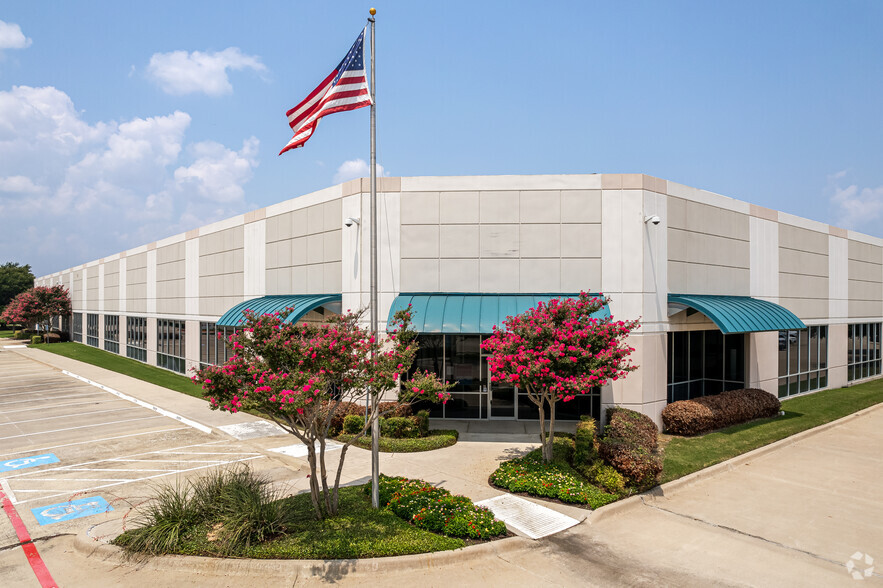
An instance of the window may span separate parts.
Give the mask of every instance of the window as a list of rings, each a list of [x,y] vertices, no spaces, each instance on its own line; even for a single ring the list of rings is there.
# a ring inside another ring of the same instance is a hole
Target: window
[[[529,420],[538,419],[538,409],[520,389],[504,383],[490,382],[486,353],[479,347],[487,336],[453,334],[449,335],[421,334],[417,340],[419,348],[408,376],[418,370],[427,371],[437,374],[444,380],[456,383],[451,390],[451,399],[444,404],[427,403],[415,406],[414,410],[428,409],[433,418],[467,419],[503,418]],[[556,420],[578,420],[581,415],[588,414],[598,418],[600,414],[600,388],[596,387],[568,402],[556,403]]]
[[[827,387],[827,343],[828,326],[812,326],[806,329],[799,330],[779,331],[779,370],[778,397],[782,398]]]
[[[744,334],[724,334],[716,330],[701,331],[673,332],[668,333],[668,359],[667,363],[668,403],[708,395],[718,394],[725,390],[739,389],[745,387]]]
[[[235,332],[235,328],[231,327],[218,327],[215,323],[203,322],[200,325],[200,362],[202,366],[211,365],[223,365],[233,354],[232,350],[225,343],[229,337]]]
[[[126,353],[127,357],[141,361],[146,363],[147,357],[147,319],[143,317],[127,317],[126,344],[127,342]]]
[[[185,322],[162,319],[158,319],[157,324],[157,366],[181,373],[185,373]]]
[[[104,320],[104,350],[119,354],[119,317],[116,315],[105,315]]]
[[[852,381],[876,376],[881,374],[881,323],[866,323],[862,324],[848,324],[847,349],[847,366],[848,381]]]
[[[82,313],[73,313],[72,340],[78,342],[83,342],[82,327]]]
[[[98,347],[99,345],[99,315],[95,314],[87,314],[87,319],[86,342],[89,346]]]

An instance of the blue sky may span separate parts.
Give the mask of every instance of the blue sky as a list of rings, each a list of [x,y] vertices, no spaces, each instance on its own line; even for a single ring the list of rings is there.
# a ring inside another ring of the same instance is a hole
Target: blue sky
[[[447,2],[443,4],[397,1],[378,2],[377,71],[379,161],[390,176],[544,173],[645,173],[883,237],[883,38],[877,29],[883,18],[883,2],[839,2]],[[310,92],[343,56],[366,21],[368,2],[332,2],[57,2],[6,0],[0,9],[0,259],[31,264],[38,276],[328,186],[361,171],[368,156],[368,108],[325,118],[305,148],[276,157],[291,135],[283,113]]]

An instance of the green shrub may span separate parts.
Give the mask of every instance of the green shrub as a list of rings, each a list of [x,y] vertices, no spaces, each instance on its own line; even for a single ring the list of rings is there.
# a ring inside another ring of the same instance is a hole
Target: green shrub
[[[346,434],[355,435],[361,433],[364,427],[364,416],[360,415],[345,415],[343,423],[343,432]]]
[[[596,430],[596,421],[589,416],[584,415],[577,425],[574,440],[575,444],[574,448],[573,461],[573,465],[586,464],[593,462],[597,457],[597,449],[595,436]]]
[[[426,437],[429,433],[429,410],[420,410],[413,418],[418,429],[418,433],[420,437]]]
[[[613,494],[621,494],[625,491],[626,481],[624,476],[611,466],[604,464],[602,460],[596,460],[589,473],[589,479],[596,485],[604,489]]]
[[[34,335],[30,337],[30,343],[33,344],[39,344],[43,342],[43,337],[40,335]]]
[[[346,416],[351,415],[364,415],[366,407],[364,405],[353,402],[324,402],[322,410],[330,410],[337,403],[337,407],[329,425],[329,436],[337,436],[342,430]]]
[[[285,533],[291,522],[285,503],[277,493],[272,490],[269,480],[255,475],[246,465],[216,470],[209,474],[188,482],[160,487],[157,495],[147,506],[140,519],[141,526],[126,533],[117,543],[129,551],[156,554],[176,552],[200,530],[211,529],[215,536],[211,541],[215,542],[221,552],[227,553],[272,539]]]
[[[549,463],[544,463],[540,450],[536,450],[523,457],[504,462],[490,477],[491,483],[501,488],[514,492],[524,492],[536,496],[556,498],[564,502],[585,504],[594,509],[616,500],[617,496],[605,492],[580,478],[576,472],[560,460]]]
[[[421,480],[411,480],[399,477],[381,476],[379,489],[380,503],[401,518],[410,522],[417,527],[455,537],[467,537],[475,539],[485,539],[507,533],[505,524],[494,519],[493,514],[489,509],[475,506],[471,500],[465,496],[453,495],[446,489],[436,487]],[[370,491],[370,486],[366,486],[366,493]]]
[[[429,451],[444,448],[456,444],[459,433],[455,430],[431,430],[426,437],[408,438],[397,439],[385,437],[380,437],[380,452],[403,453]],[[345,443],[352,440],[355,446],[365,449],[371,449],[371,439],[368,435],[354,439],[355,435],[342,434],[337,436],[337,440]]]
[[[24,331],[20,330],[15,330],[14,333],[13,338],[17,340],[24,339],[26,338]]]
[[[410,417],[388,417],[380,420],[381,432],[381,436],[397,439],[408,438],[415,438],[419,436],[419,430],[416,422]]]

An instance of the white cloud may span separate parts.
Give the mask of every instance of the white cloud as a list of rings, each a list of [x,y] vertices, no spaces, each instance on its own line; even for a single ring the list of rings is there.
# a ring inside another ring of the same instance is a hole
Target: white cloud
[[[370,171],[369,164],[364,160],[359,158],[357,159],[344,161],[338,168],[333,180],[334,184],[342,183],[353,179],[370,176]],[[385,171],[382,165],[377,164],[377,177],[389,176],[389,173]]]
[[[847,177],[847,170],[829,176],[830,187],[833,191],[831,202],[835,209],[836,225],[846,228],[880,235],[880,222],[883,217],[883,185],[872,188],[867,187],[861,188],[855,183],[842,188],[839,181]]]
[[[24,194],[35,194],[44,192],[47,188],[35,184],[29,177],[17,175],[15,176],[0,177],[0,192]]]
[[[258,163],[258,141],[254,137],[245,140],[239,151],[214,142],[186,143],[186,135],[192,121],[189,114],[179,111],[166,115],[90,124],[82,120],[68,95],[54,88],[32,88],[23,86],[0,92],[0,219],[15,219],[8,230],[0,233],[0,251],[28,260],[38,273],[54,271],[240,213],[248,209],[244,185],[250,180]]]
[[[228,69],[236,71],[248,68],[263,74],[267,70],[258,57],[243,54],[239,48],[231,47],[219,52],[199,52],[174,51],[167,53],[156,53],[151,57],[147,70],[148,76],[160,85],[166,93],[177,95],[196,93],[204,93],[211,96],[216,96],[231,93],[233,89],[227,74]]]
[[[0,20],[0,50],[7,49],[21,49],[29,47],[32,43],[32,40],[24,35],[19,25],[14,23],[10,23]]]

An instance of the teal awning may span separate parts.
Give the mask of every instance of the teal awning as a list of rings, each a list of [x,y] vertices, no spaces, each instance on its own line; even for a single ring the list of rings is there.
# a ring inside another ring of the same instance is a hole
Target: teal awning
[[[575,298],[579,294],[496,294],[444,293],[402,293],[395,299],[390,310],[388,323],[392,323],[395,312],[406,309],[410,303],[412,311],[412,328],[419,333],[442,333],[487,334],[493,332],[493,326],[502,326],[503,321],[509,316],[520,314],[542,302],[547,302],[554,298]],[[609,309],[606,305],[594,314],[596,318],[603,319],[611,317]]]
[[[668,302],[671,310],[678,311],[689,308],[702,313],[715,323],[723,334],[800,329],[808,328],[796,315],[783,307],[773,303],[745,296],[699,295],[668,294]]]
[[[281,295],[267,296],[251,299],[236,305],[226,312],[217,322],[217,326],[234,327],[240,326],[244,321],[243,311],[250,310],[258,314],[270,314],[284,310],[292,306],[295,310],[288,316],[285,322],[290,323],[296,321],[312,310],[322,306],[342,302],[342,294],[331,294],[329,295]]]

